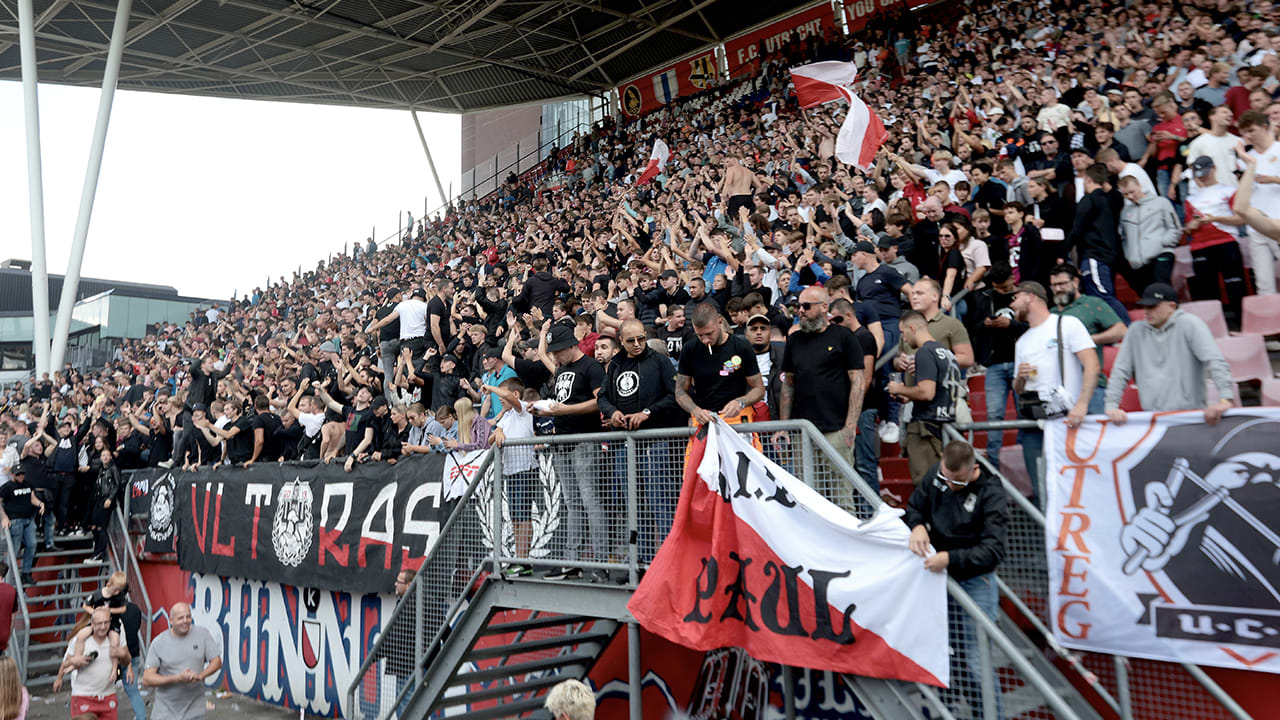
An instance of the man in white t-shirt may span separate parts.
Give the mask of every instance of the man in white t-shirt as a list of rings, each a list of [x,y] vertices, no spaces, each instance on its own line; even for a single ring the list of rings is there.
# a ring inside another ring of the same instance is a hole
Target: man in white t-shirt
[[[509,509],[515,532],[516,557],[527,557],[532,538],[532,510],[533,500],[539,487],[538,463],[533,446],[524,444],[503,447],[502,456],[504,481],[506,485]],[[483,385],[482,391],[495,394],[501,400],[502,410],[489,442],[495,447],[501,447],[511,440],[535,437],[534,422],[528,407],[521,396],[526,388],[518,378],[508,378],[497,386]],[[532,567],[522,564],[511,564],[504,571],[509,578],[533,575]]]
[[[425,293],[420,286],[412,290],[410,298],[399,303],[393,311],[384,317],[369,324],[365,330],[366,334],[372,334],[386,324],[399,320],[401,348],[409,347],[415,359],[421,358],[426,345],[426,337],[428,305],[425,301]]]
[[[1015,343],[1015,369],[1014,390],[1018,394],[1020,407],[1026,408],[1027,395],[1036,395],[1043,408],[1042,418],[1056,423],[1064,414],[1069,427],[1078,427],[1085,417],[1096,386],[1100,365],[1094,341],[1083,323],[1073,316],[1050,314],[1047,291],[1039,282],[1027,281],[1017,285],[1011,305],[1019,322],[1027,322],[1029,327]],[[1044,481],[1043,431],[1038,429],[1019,430],[1019,438],[1031,483],[1031,499],[1039,508],[1040,488]]]
[[[945,150],[936,150],[931,157],[932,168],[928,168],[910,163],[900,156],[893,156],[902,168],[918,178],[923,178],[925,187],[930,188],[940,182],[946,182],[951,189],[950,202],[956,202],[954,192],[955,184],[962,181],[968,182],[968,177],[963,171],[952,167],[952,154]]]
[[[1235,174],[1237,163],[1235,148],[1241,142],[1241,138],[1227,132],[1234,120],[1231,109],[1226,104],[1213,109],[1209,114],[1209,126],[1189,143],[1186,157],[1193,158],[1208,156],[1214,161],[1218,183],[1235,187],[1237,182]]]
[[[117,700],[115,686],[117,664],[124,663],[131,675],[133,669],[128,665],[131,658],[127,646],[120,642],[119,634],[111,630],[111,614],[105,606],[94,611],[90,626],[72,638],[53,684],[54,693],[60,691],[64,674],[71,671],[71,689],[70,708],[73,717],[92,715],[99,720],[117,720]]]
[[[1237,194],[1236,208],[1248,222],[1248,248],[1252,265],[1254,286],[1258,295],[1276,293],[1275,264],[1280,257],[1280,246],[1276,245],[1280,233],[1268,233],[1260,229],[1259,219],[1280,221],[1280,143],[1275,140],[1272,124],[1265,113],[1250,110],[1241,116],[1237,126],[1245,142],[1252,146],[1249,156],[1253,181],[1248,184],[1249,193]]]

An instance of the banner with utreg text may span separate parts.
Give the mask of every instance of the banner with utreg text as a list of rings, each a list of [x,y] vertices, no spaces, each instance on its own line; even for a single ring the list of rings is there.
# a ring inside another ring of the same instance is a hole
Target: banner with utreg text
[[[834,12],[829,1],[778,20],[764,27],[726,40],[724,44],[729,77],[736,78],[758,67],[759,61],[785,47],[793,41],[801,41],[822,37],[834,27]]]
[[[248,468],[224,468],[171,474],[174,499],[171,516],[177,539],[178,562],[183,570],[221,576],[275,581],[289,585],[359,593],[391,592],[400,569],[416,569],[434,544],[447,517],[449,502],[444,499],[445,455],[403,457],[396,465],[380,462],[357,465],[348,473],[341,464],[289,465],[261,464]],[[157,493],[153,487],[150,497],[152,524],[163,514],[157,511]]]
[[[1046,516],[1050,618],[1057,641],[1074,649],[1238,669],[1280,672],[1280,453],[1280,407],[1231,410],[1217,425],[1203,423],[1203,412],[1131,413],[1124,424],[1091,421],[1071,430],[1063,423],[1050,423],[1046,430],[1048,504]]]

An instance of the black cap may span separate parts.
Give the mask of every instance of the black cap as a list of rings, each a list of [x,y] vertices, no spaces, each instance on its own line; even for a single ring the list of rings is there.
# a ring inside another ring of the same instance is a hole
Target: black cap
[[[871,242],[864,240],[856,243],[853,250],[854,253],[861,252],[865,252],[874,255],[876,248]]]
[[[192,412],[201,411],[207,413],[209,412],[209,406],[203,403],[195,403],[192,407]]]
[[[562,350],[578,345],[579,342],[575,335],[572,327],[566,324],[554,324],[551,329],[548,336],[548,344],[547,348],[549,352],[554,352]]]
[[[483,355],[484,358],[489,358],[500,359],[503,357],[503,353],[501,349],[491,347],[486,350]]]
[[[1164,283],[1152,283],[1145,288],[1141,298],[1137,304],[1142,307],[1150,307],[1165,301],[1178,302],[1179,298],[1173,287]]]
[[[881,234],[878,239],[877,243],[877,247],[881,249],[886,249],[897,246],[898,243],[896,239],[886,234]]]
[[[420,287],[416,287],[411,290],[410,297],[413,298],[421,298],[425,299],[425,291]]]
[[[674,270],[669,269],[661,272],[660,278],[666,278],[670,277],[674,278],[678,278],[679,274]]]
[[[26,471],[24,465],[20,463],[13,465],[10,471],[11,476],[25,475]]]
[[[1214,161],[1208,156],[1203,155],[1196,158],[1191,164],[1190,168],[1194,177],[1201,178],[1208,176],[1214,170]]]
[[[402,293],[402,289],[398,287],[390,287],[385,290],[385,297],[390,298],[396,297]]]

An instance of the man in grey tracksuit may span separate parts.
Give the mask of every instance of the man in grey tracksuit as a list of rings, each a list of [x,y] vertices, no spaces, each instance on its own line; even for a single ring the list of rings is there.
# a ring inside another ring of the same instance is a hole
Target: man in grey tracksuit
[[[1127,201],[1121,212],[1120,229],[1124,255],[1132,271],[1132,275],[1127,277],[1136,290],[1140,291],[1152,283],[1170,284],[1175,259],[1174,251],[1181,239],[1182,225],[1172,204],[1164,198],[1144,192],[1138,179],[1127,175],[1119,181],[1119,190]]]
[[[1136,381],[1143,411],[1160,411],[1204,409],[1206,422],[1216,425],[1225,410],[1232,406],[1235,390],[1229,366],[1205,322],[1198,317],[1177,308],[1177,296],[1171,285],[1156,283],[1147,287],[1138,304],[1146,308],[1145,320],[1130,325],[1112,369],[1105,397],[1106,415],[1119,425],[1126,421],[1126,413],[1118,407],[1129,379]],[[1206,369],[1220,399],[1210,405],[1206,399]]]

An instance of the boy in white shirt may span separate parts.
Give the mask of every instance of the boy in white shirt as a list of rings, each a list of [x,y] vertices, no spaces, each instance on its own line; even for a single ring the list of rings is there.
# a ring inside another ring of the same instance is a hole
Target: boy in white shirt
[[[538,461],[532,445],[523,444],[502,448],[502,474],[515,535],[517,557],[528,557],[532,538],[531,510],[534,493],[539,485]],[[502,403],[503,411],[490,438],[490,444],[501,448],[507,441],[534,437],[534,420],[522,395],[527,391],[519,379],[509,378],[497,386],[483,385],[481,391],[495,393]],[[513,564],[504,571],[509,577],[532,576],[532,567],[521,564]],[[537,399],[536,389],[531,391],[533,398]]]

